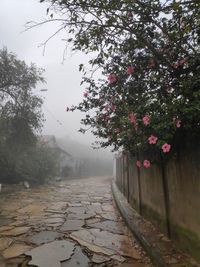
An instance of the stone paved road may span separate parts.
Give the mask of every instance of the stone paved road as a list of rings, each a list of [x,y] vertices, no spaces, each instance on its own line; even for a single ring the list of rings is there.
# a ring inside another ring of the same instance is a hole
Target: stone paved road
[[[119,214],[112,197],[110,183],[112,178],[104,177],[96,177],[94,178],[80,179],[57,182],[55,185],[45,185],[27,190],[15,188],[15,192],[9,193],[1,193],[0,200],[0,267],[34,266],[45,267],[79,267],[96,266],[151,267],[150,261],[142,249],[125,226]]]

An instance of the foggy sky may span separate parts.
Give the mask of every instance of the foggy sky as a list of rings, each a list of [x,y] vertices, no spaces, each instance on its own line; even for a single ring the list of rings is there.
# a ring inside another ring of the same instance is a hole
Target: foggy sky
[[[63,65],[62,60],[65,44],[61,39],[66,37],[64,32],[57,36],[47,44],[44,56],[43,53],[43,48],[38,46],[46,40],[57,29],[57,25],[53,23],[24,32],[24,25],[29,21],[40,21],[46,18],[46,4],[41,3],[37,0],[0,0],[0,48],[6,46],[9,52],[13,52],[16,53],[18,58],[28,63],[32,62],[46,70],[44,74],[47,84],[39,85],[36,91],[41,95],[45,97],[43,110],[46,120],[43,131],[43,134],[53,134],[61,137],[67,135],[84,143],[91,143],[91,140],[95,140],[91,134],[84,135],[77,132],[80,126],[80,119],[82,115],[78,112],[68,113],[65,111],[67,106],[78,103],[83,98],[84,85],[80,87],[81,75],[78,70],[79,64],[87,62],[89,57],[80,53],[72,54],[69,52]],[[48,92],[39,92],[39,89],[47,88]]]

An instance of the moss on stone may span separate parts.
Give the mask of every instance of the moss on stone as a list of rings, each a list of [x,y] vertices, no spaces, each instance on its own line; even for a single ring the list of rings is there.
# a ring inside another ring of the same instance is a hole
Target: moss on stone
[[[190,254],[193,257],[199,262],[200,262],[200,238],[193,232],[192,231],[182,227],[178,225],[171,225],[171,238],[179,248]]]
[[[153,223],[159,230],[165,234],[167,234],[166,219],[167,218],[163,217],[158,213],[149,207],[145,205],[142,205],[142,213],[141,215],[145,217],[145,218]]]

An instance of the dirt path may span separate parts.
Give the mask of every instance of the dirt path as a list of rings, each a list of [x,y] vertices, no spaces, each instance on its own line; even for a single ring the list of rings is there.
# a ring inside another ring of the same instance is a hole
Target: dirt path
[[[27,190],[18,190],[14,192],[0,195],[0,267],[34,266],[45,267],[75,267],[100,266],[147,267],[151,266],[150,261],[146,256],[142,249],[125,226],[119,214],[112,197],[110,185],[111,179],[104,177],[93,177],[95,178],[79,179],[59,182],[54,185],[47,185]]]

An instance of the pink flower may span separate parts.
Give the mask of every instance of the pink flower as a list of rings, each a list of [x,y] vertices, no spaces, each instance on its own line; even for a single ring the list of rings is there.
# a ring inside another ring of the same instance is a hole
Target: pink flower
[[[145,168],[149,168],[150,166],[151,165],[149,160],[144,160],[143,165]]]
[[[158,139],[156,136],[151,135],[148,139],[150,145],[151,144],[156,144]]]
[[[129,118],[131,122],[131,123],[136,124],[136,117],[133,113],[129,113]]]
[[[144,125],[148,125],[150,123],[150,119],[149,115],[145,115],[142,120],[143,120]]]
[[[180,19],[180,28],[184,28],[185,26],[185,24],[182,16]]]
[[[105,114],[104,119],[106,121],[107,121],[111,118],[109,116]]]
[[[179,65],[178,63],[174,63],[173,65],[172,63],[172,67],[175,69],[176,69],[180,66]]]
[[[180,66],[182,66],[187,63],[187,60],[186,59],[182,59],[180,60],[176,63],[172,64],[172,66],[175,70],[176,69]]]
[[[186,63],[187,63],[186,59],[183,59],[179,61],[179,64],[180,66],[185,64]]]
[[[176,123],[176,127],[179,128],[181,127],[181,120],[177,120]]]
[[[166,143],[162,146],[162,149],[165,154],[166,153],[170,151],[171,147],[171,145]]]
[[[135,71],[135,67],[133,66],[128,66],[127,69],[127,74],[131,74]]]
[[[127,15],[129,18],[133,18],[133,13],[129,11],[127,14]]]
[[[109,109],[109,105],[107,103],[104,108],[105,111],[108,111]]]
[[[111,74],[108,76],[108,80],[109,84],[115,83],[117,80],[117,76],[115,74]]]
[[[141,161],[137,160],[136,162],[136,166],[139,168],[143,167],[142,166],[142,165]]]
[[[86,89],[83,94],[84,97],[87,97],[88,95],[88,91]]]
[[[111,106],[111,110],[114,112],[116,109],[116,105],[112,103]]]
[[[176,118],[175,116],[173,119],[173,121],[177,128],[180,128],[181,126],[181,120]]]

